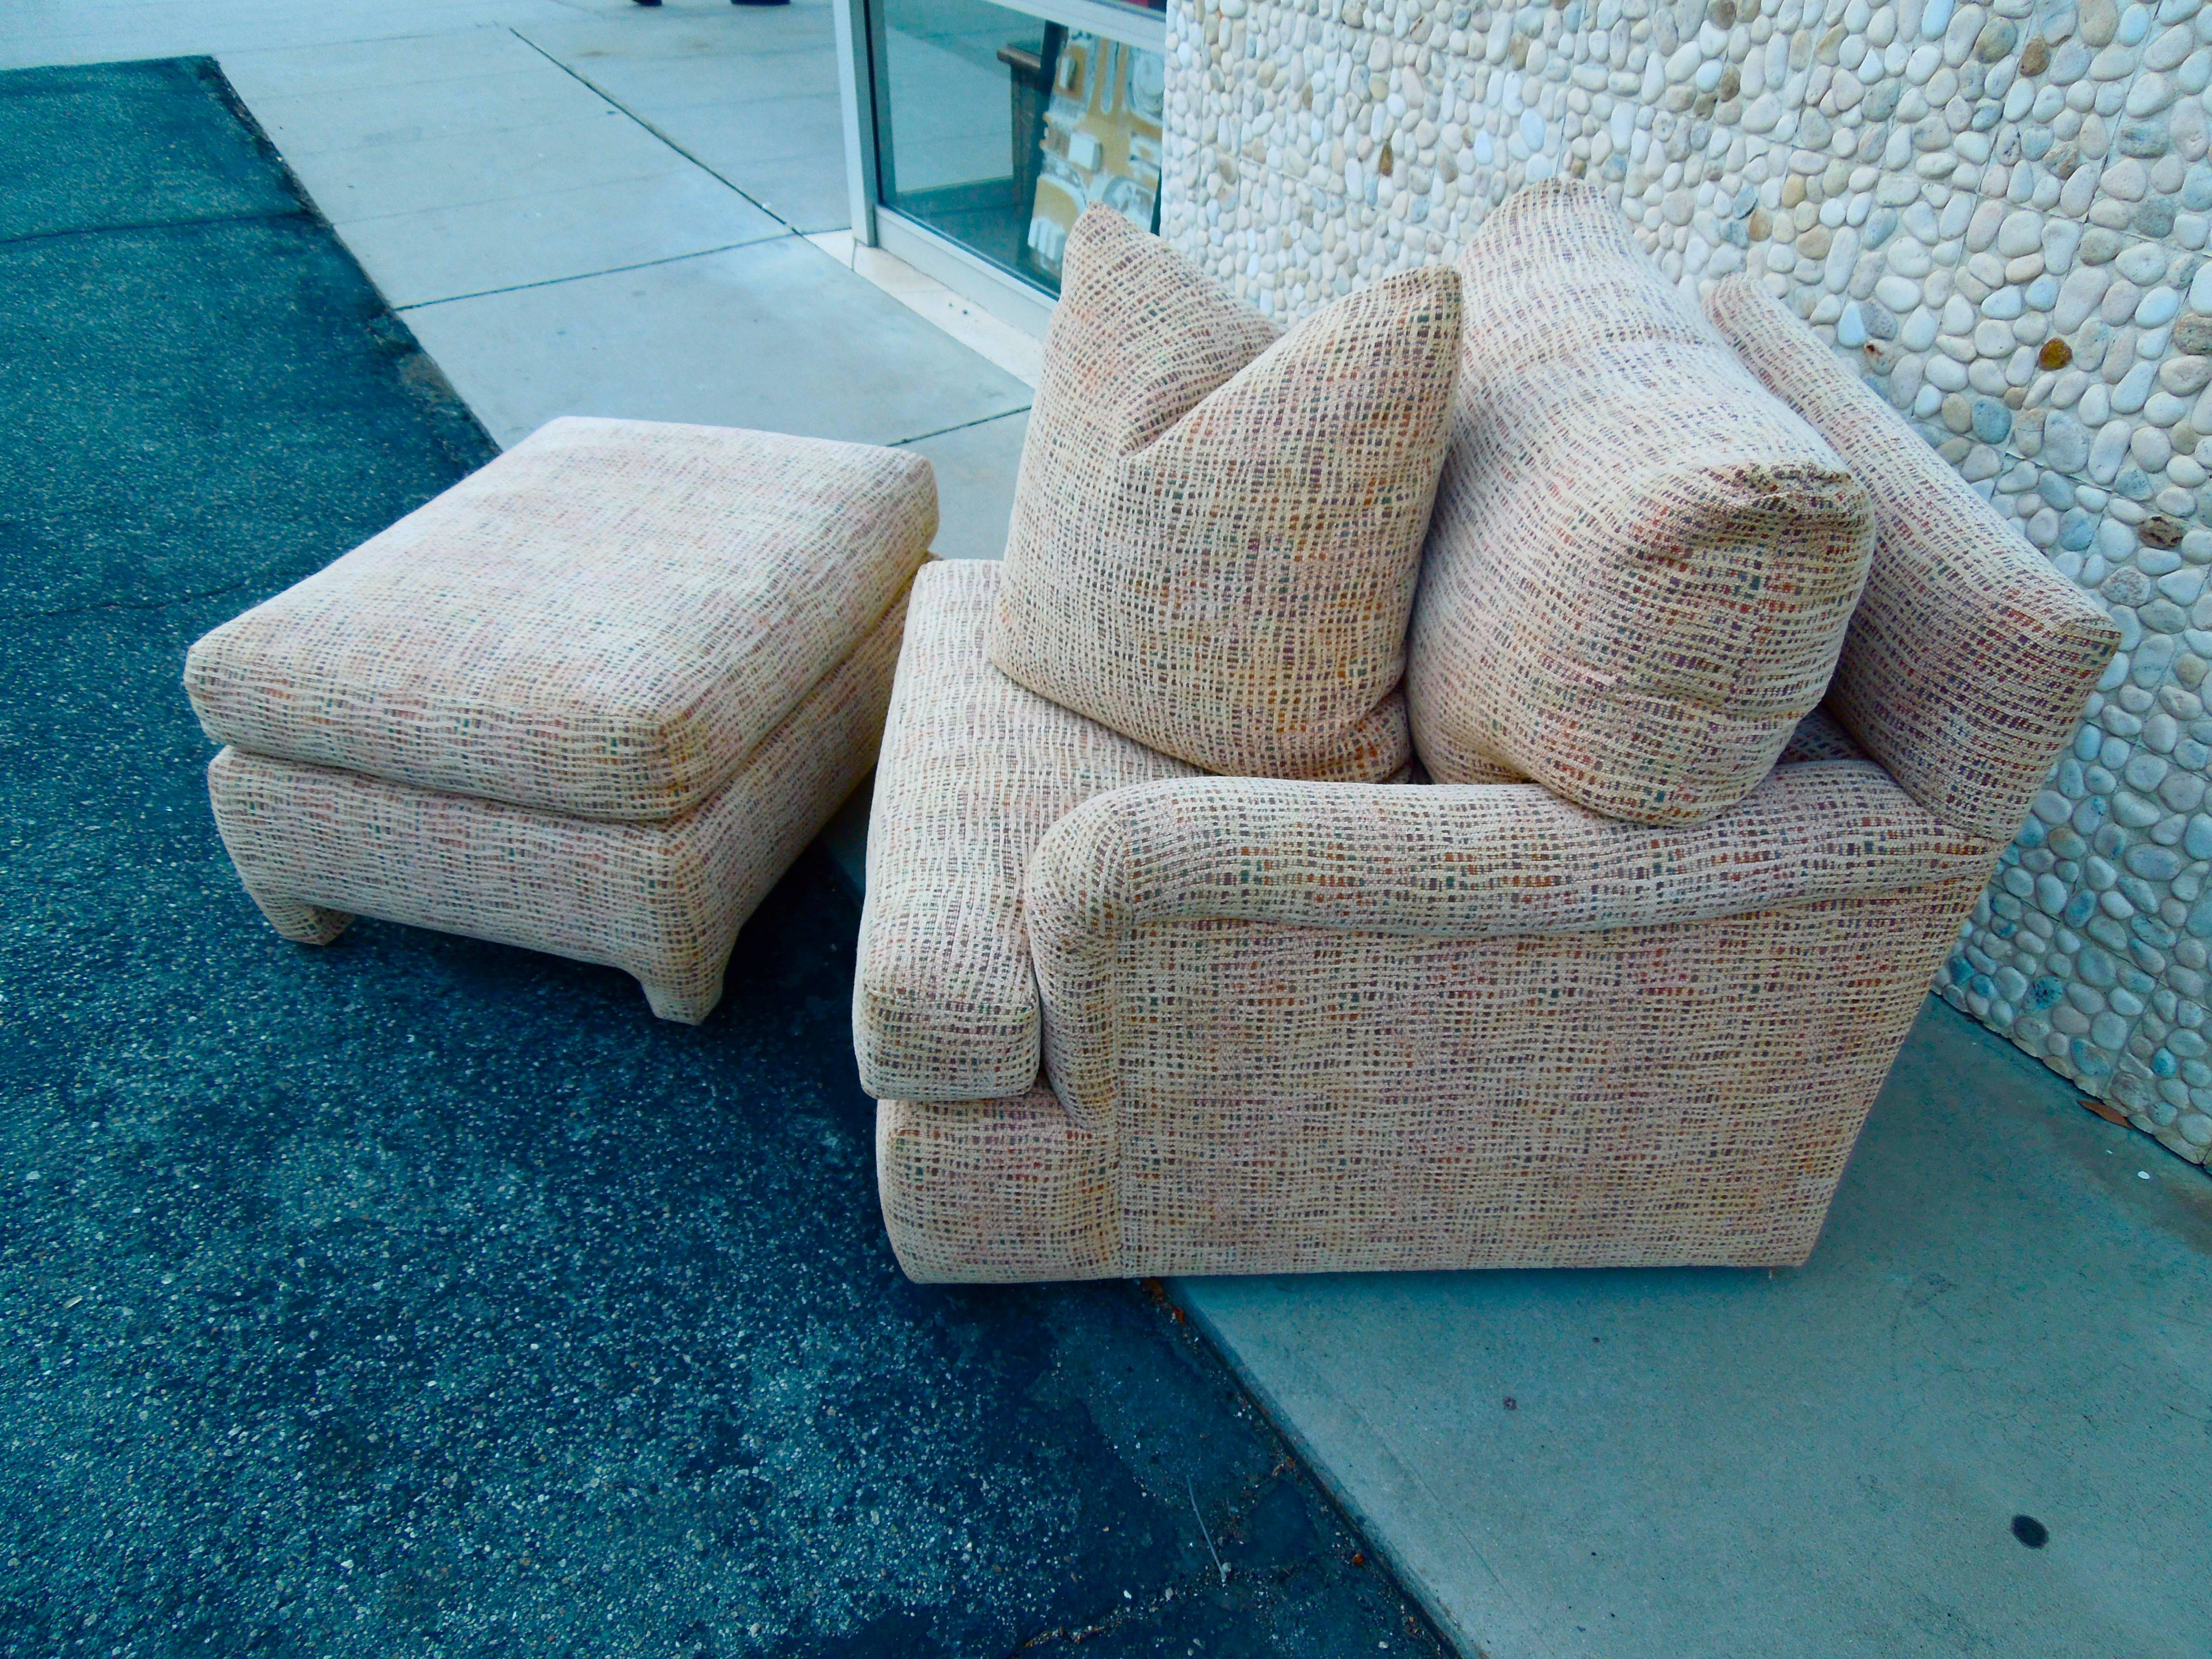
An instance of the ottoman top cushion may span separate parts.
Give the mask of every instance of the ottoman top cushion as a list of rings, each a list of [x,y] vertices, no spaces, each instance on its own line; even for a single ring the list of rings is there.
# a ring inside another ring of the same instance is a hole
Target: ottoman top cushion
[[[792,709],[884,617],[923,560],[938,521],[933,473],[925,459],[896,450],[705,426],[569,418],[558,420],[357,550],[202,638],[188,656],[186,690],[210,738],[250,751],[574,816],[643,821],[681,815],[720,787]]]

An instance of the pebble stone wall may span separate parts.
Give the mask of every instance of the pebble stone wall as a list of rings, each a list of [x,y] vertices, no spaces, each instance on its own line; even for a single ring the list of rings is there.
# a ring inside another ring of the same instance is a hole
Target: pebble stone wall
[[[2098,598],[2122,627],[2124,646],[1939,981],[1940,992],[2192,1162],[2211,1152],[2212,722],[2204,682],[2212,665],[2212,3],[2097,0],[1559,0],[1510,9],[1418,0],[1172,0],[1164,234],[1236,292],[1286,322],[1392,270],[1454,257],[1488,210],[1523,183],[1563,173],[1601,180],[1668,273],[1688,288],[1748,269],[1816,328],[2064,574]]]

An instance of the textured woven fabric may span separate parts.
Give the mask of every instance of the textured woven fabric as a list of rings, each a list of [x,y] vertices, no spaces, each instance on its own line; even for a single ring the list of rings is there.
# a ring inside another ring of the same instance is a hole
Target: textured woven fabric
[[[1112,1136],[1079,1127],[1041,1083],[1014,1098],[960,1103],[878,1103],[876,1137],[878,1194],[895,1252],[908,1276],[923,1282],[974,1280],[996,1283],[1136,1275],[1121,1266],[1119,1170]]]
[[[1062,817],[1030,858],[1025,914],[1044,1001],[1045,1079],[1015,1099],[881,1103],[878,1134],[879,1196],[900,1261],[916,1279],[1000,1280],[1198,1272],[1796,1262],[1809,1252],[1850,1148],[1941,957],[1994,863],[1995,846],[1939,823],[1870,762],[1788,765],[1714,823],[1655,829],[1599,817],[1525,785],[1389,789],[1212,778],[1163,781],[1099,795]]]
[[[917,1279],[987,1281],[1183,1273],[1797,1263],[1808,1255],[1862,1121],[1923,1000],[1929,978],[1990,868],[1988,851],[1965,873],[1902,890],[1723,917],[1595,932],[1451,938],[1216,920],[1158,922],[1126,933],[1114,951],[1111,996],[1119,1006],[1114,1112],[1085,1125],[1042,1088],[1016,1101],[878,1106],[878,1192],[901,1265]]]
[[[304,943],[329,943],[357,913],[616,966],[641,981],[656,1014],[691,1024],[704,1018],[720,999],[726,963],[740,927],[872,765],[899,647],[904,602],[893,609],[754,750],[733,778],[699,808],[678,818],[626,823],[567,817],[225,748],[210,766],[210,786],[217,825],[248,891],[281,934]]]
[[[990,659],[1019,683],[1161,751],[1228,775],[1382,780],[1400,772],[1411,755],[1401,696],[1407,623],[1445,436],[1460,336],[1459,277],[1443,266],[1394,276],[1331,307],[1278,341],[1266,321],[1228,301],[1173,251],[1107,209],[1094,208],[1077,224],[1024,450]]]
[[[1838,362],[1836,355],[1754,283],[1735,276],[1717,285],[1707,301],[1712,318],[1753,372],[1810,422],[1848,462],[1873,499],[1879,545],[1829,696],[1829,706],[1857,739],[1938,817],[1998,840],[2015,833],[2119,641],[2115,625],[2033,550],[1891,409]]]
[[[1647,823],[1693,823],[1735,804],[1771,769],[1796,722],[1820,702],[1865,577],[1873,540],[1867,495],[1820,435],[1763,388],[1643,252],[1597,189],[1563,182],[1530,186],[1492,214],[1462,258],[1468,318],[1456,414],[1413,622],[1407,692],[1417,749],[1438,782],[1469,781],[1481,762],[1498,763],[1595,811]]]
[[[1839,759],[1867,759],[1868,756],[1825,706],[1815,709],[1799,722],[1785,746],[1780,763],[1785,765],[1798,762]]]
[[[1096,799],[1070,811],[1043,837],[1030,861],[1024,894],[1029,940],[1043,1005],[1045,1072],[1071,1115],[1094,1127],[1110,1118],[1122,1080],[1121,1049],[1181,1045],[1179,1014],[1163,1008],[1133,1031],[1120,975],[1123,941],[1146,927],[1212,920],[1362,933],[1455,939],[1573,933],[1692,921],[1913,888],[1988,867],[1994,849],[1980,839],[1939,823],[1872,763],[1836,762],[1778,771],[1722,821],[1697,826],[1653,828],[1595,817],[1530,785],[1425,787],[1337,787],[1214,778],[1158,783]],[[1366,1005],[1356,997],[1330,1023]]]
[[[624,821],[672,818],[703,803],[882,617],[923,559],[937,522],[933,480],[927,460],[906,452],[708,427],[560,419],[351,554],[214,631],[191,648],[185,684],[209,737],[245,750],[574,816]]]
[[[988,663],[983,641],[1002,577],[996,563],[951,562],[927,566],[916,580],[876,779],[854,1002],[855,1046],[863,1086],[877,1097],[951,1101],[1023,1095],[1036,1079],[1040,1051],[1039,1005],[1020,906],[1024,876],[1035,845],[1063,814],[1091,796],[1131,783],[1193,775],[1193,769],[1027,691]]]

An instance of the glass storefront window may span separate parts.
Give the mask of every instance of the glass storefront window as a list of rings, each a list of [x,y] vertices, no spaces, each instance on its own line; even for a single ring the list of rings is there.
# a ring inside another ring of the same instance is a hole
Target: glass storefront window
[[[1064,242],[1076,219],[1091,203],[1103,203],[1147,229],[1158,228],[1165,69],[1161,53],[984,0],[869,0],[878,187],[881,203],[1048,292],[1057,293]]]

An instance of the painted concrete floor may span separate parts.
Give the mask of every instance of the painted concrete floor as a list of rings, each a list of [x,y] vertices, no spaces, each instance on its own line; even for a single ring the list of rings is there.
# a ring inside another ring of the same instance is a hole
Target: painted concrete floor
[[[1469,1655],[2212,1654],[2212,1181],[2076,1107],[2063,1083],[1933,1004],[1897,1067],[1814,1261],[1800,1273],[1497,1274],[1184,1283],[1181,1297]],[[830,260],[810,264],[800,232],[833,231],[844,217],[823,0],[769,14],[691,0],[644,12],[621,0],[345,0],[314,9],[270,0],[12,0],[0,61],[22,64],[214,51],[332,222],[502,442],[569,410],[744,424],[918,446],[939,465],[945,553],[992,556],[1002,542],[1028,389]],[[2014,1539],[2014,1513],[2049,1527],[2041,1550]]]

